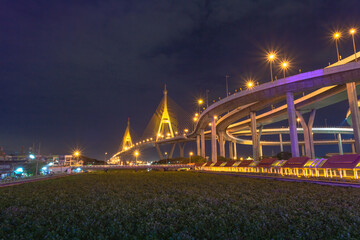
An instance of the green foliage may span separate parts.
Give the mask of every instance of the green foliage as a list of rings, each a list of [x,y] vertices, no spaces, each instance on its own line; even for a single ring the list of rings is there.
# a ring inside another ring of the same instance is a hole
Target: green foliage
[[[154,165],[163,164],[187,164],[191,162],[192,163],[205,163],[206,161],[203,157],[199,156],[192,156],[190,161],[190,158],[182,158],[164,159],[160,160],[153,163]]]
[[[29,163],[26,163],[24,166],[24,172],[30,175],[35,175],[37,162],[35,160]],[[41,161],[39,161],[38,166],[38,173],[40,173],[41,168],[47,164]]]
[[[115,171],[82,174],[45,181],[25,184],[0,189],[0,239],[360,239],[360,190],[356,188],[335,187],[312,184],[236,177],[213,174],[204,174],[193,172]]]
[[[83,165],[106,165],[108,164],[104,161],[99,160],[91,158],[84,156],[80,156],[79,159],[81,159],[83,161]]]
[[[293,155],[289,152],[279,152],[276,156],[277,159],[280,160],[287,160],[291,158],[292,156]]]
[[[218,156],[217,159],[217,161],[228,162],[229,161],[233,161],[234,159],[227,158],[220,156]]]

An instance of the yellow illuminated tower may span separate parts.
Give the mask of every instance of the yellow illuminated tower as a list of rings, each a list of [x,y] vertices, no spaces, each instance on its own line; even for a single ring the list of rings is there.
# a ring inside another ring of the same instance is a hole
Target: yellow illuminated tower
[[[122,143],[121,150],[124,151],[128,149],[133,146],[133,145],[130,133],[130,118],[128,118],[127,128],[126,129],[123,139]]]
[[[163,93],[164,93],[164,107],[161,118],[159,126],[156,137],[156,141],[157,140],[163,136],[166,137],[174,137],[174,134],[167,106],[167,94],[166,83],[165,86]],[[166,125],[167,125],[169,132],[166,132],[164,135],[165,128],[166,130]]]

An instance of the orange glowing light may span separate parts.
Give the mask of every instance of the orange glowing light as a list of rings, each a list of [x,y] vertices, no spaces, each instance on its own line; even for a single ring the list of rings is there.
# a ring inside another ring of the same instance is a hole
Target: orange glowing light
[[[341,33],[340,32],[336,32],[333,34],[333,38],[337,40],[338,39],[341,37]]]

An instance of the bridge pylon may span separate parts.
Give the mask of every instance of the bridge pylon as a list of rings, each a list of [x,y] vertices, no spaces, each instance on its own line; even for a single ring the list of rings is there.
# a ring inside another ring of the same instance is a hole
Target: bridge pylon
[[[130,132],[130,118],[128,118],[127,127],[125,131],[125,132],[122,143],[120,147],[120,151],[124,151],[134,146],[133,145],[133,144]]]
[[[161,118],[156,136],[156,141],[160,138],[165,138],[169,137],[173,138],[174,137],[174,133],[173,128],[171,122],[170,116],[168,111],[167,100],[167,94],[166,83],[165,86],[163,93],[164,93],[164,107]],[[166,133],[165,132],[166,129],[166,125],[167,127],[169,132]],[[164,136],[164,132],[165,134]]]

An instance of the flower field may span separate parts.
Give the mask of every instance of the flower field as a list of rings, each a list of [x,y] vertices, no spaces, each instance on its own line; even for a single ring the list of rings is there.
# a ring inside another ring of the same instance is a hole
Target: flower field
[[[360,239],[360,189],[324,186],[305,183],[286,182],[190,172],[130,171],[110,171],[75,175],[68,177],[26,184],[0,189],[0,239],[209,239]]]

